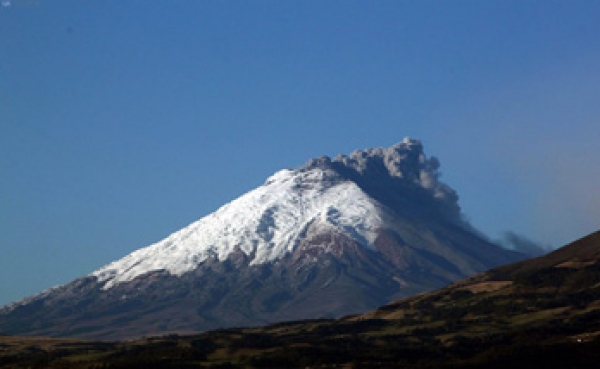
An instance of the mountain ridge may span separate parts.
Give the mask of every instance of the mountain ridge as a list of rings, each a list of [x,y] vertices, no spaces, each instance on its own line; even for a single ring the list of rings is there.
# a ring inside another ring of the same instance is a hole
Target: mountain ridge
[[[240,368],[311,368],[347,367],[499,369],[527,365],[548,368],[596,368],[600,359],[600,230],[575,241],[545,256],[498,267],[437,290],[394,301],[371,311],[335,320],[323,319],[284,322],[261,327],[221,329],[196,335],[180,332],[128,342],[101,343],[14,337],[0,337],[8,351],[0,352],[0,362],[11,368],[29,367],[33,364],[43,362],[44,367],[62,369],[99,366],[113,368],[194,368],[217,367]]]
[[[427,159],[422,150],[422,143],[407,137],[401,142],[387,149],[370,149],[354,151],[350,156],[340,155],[332,160],[327,157],[312,159],[297,170],[285,169],[277,172],[266,180],[265,184],[243,195],[190,225],[153,245],[131,253],[127,257],[134,260],[129,263],[122,259],[121,273],[129,273],[122,280],[127,281],[148,271],[164,269],[178,275],[191,270],[212,254],[217,254],[220,261],[224,260],[238,245],[246,255],[256,253],[251,265],[277,259],[294,248],[289,241],[295,238],[316,220],[322,220],[327,224],[336,225],[336,215],[348,215],[349,219],[341,219],[341,228],[352,230],[352,236],[366,246],[374,242],[373,228],[376,223],[383,223],[385,219],[377,219],[379,214],[388,219],[385,207],[370,192],[372,179],[374,174],[379,181],[386,179],[385,187],[399,187],[403,190],[412,187],[432,192],[435,199],[454,205],[454,218],[459,218],[460,209],[457,203],[458,197],[452,189],[438,181],[438,159]],[[185,238],[192,238],[193,246],[180,250],[189,257],[174,253],[177,257],[168,264],[151,265],[146,269],[139,265],[145,261],[133,258],[151,249],[166,249],[154,257],[148,255],[146,259],[163,260],[172,259],[173,251],[185,242]],[[119,282],[118,271],[108,265],[90,274],[105,282],[107,288]],[[237,221],[235,213],[246,212],[255,215],[243,219],[252,221],[239,228],[223,227],[225,223],[233,224]],[[332,189],[339,189],[327,199],[318,198],[328,203],[313,204],[310,200],[317,197],[309,190],[325,192]],[[247,228],[254,228],[257,235],[251,234],[249,239],[239,239],[240,234],[250,233]],[[201,241],[209,245],[206,253],[198,252]],[[286,208],[279,220],[272,217],[283,212],[281,208]],[[222,235],[234,234],[234,241]],[[277,226],[282,224],[285,228],[280,233]],[[339,210],[345,204],[353,205]],[[307,187],[314,182],[316,188]],[[273,243],[275,250],[268,250]],[[414,213],[418,213],[418,209],[410,209]],[[138,273],[131,273],[137,269],[142,269]],[[299,188],[299,183],[308,188]],[[258,224],[252,222],[258,218]]]
[[[407,138],[390,148],[360,150],[331,159],[326,157],[310,160],[301,168],[281,170],[270,177],[263,184],[159,242],[133,252],[75,281],[0,309],[0,330],[11,333],[96,338],[130,337],[173,330],[202,330],[307,318],[336,317],[371,309],[393,299],[440,287],[489,268],[522,258],[520,254],[503,249],[480,236],[462,217],[456,192],[439,180],[439,160],[425,156],[421,142]]]

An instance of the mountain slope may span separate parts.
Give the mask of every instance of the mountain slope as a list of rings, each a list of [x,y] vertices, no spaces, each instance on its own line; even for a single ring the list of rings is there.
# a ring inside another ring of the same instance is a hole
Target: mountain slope
[[[440,287],[495,266],[519,259],[523,256],[487,242],[462,219],[456,193],[438,179],[439,161],[425,156],[421,142],[407,139],[387,149],[367,149],[331,159],[327,157],[311,160],[299,169],[278,171],[262,185],[159,242],[136,251],[78,280],[0,309],[0,333],[100,338],[119,338],[173,331],[193,331],[307,318],[336,317],[371,309],[393,299]]]
[[[530,366],[548,368],[597,368],[600,355],[600,232],[596,232],[546,256],[500,267],[435,291],[399,300],[370,312],[337,320],[317,320],[281,323],[264,327],[213,331],[189,337],[166,336],[118,344],[99,344],[85,343],[62,350],[62,357],[56,354],[57,347],[44,347],[32,352],[32,343],[25,347],[22,339],[3,339],[13,351],[3,354],[0,349],[0,363],[9,368],[19,368],[42,362],[48,368],[100,367],[119,368],[194,368],[217,367],[240,368],[372,367],[397,368],[499,368]]]
[[[437,291],[397,301],[359,317],[370,318],[395,319],[406,314],[409,309],[418,315],[420,320],[431,320],[435,316],[454,315],[454,323],[464,320],[465,324],[471,320],[476,321],[479,314],[483,325],[490,325],[511,322],[510,328],[520,325],[537,325],[538,317],[540,327],[553,320],[566,322],[580,319],[590,313],[600,316],[600,244],[600,230],[544,256],[495,268],[451,285]],[[596,328],[600,330],[600,319]]]

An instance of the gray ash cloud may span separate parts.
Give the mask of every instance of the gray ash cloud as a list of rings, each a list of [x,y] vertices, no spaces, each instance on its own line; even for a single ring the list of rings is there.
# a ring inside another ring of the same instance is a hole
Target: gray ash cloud
[[[534,241],[522,235],[509,231],[504,233],[503,238],[499,243],[506,248],[514,250],[525,254],[534,257],[540,256],[545,254],[552,250],[551,246],[542,244]]]

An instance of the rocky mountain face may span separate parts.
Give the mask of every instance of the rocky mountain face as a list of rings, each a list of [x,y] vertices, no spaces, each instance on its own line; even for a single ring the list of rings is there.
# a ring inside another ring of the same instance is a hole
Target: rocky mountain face
[[[438,159],[426,157],[420,141],[405,139],[392,147],[358,151],[332,159],[327,157],[314,159],[298,169],[278,171],[262,185],[157,243],[138,250],[82,278],[0,309],[0,332],[10,334],[115,339],[173,332],[186,332],[238,326],[251,326],[287,320],[342,316],[372,309],[394,299],[441,287],[492,267],[517,260],[524,257],[490,243],[463,220],[455,191],[439,180]]]
[[[239,368],[325,368],[340,367],[413,369],[418,368],[501,369],[528,365],[545,368],[597,368],[600,357],[600,230],[545,256],[499,267],[436,290],[395,301],[370,312],[338,319],[321,319],[285,322],[266,326],[209,331],[196,335],[152,337],[124,342],[100,342],[28,337],[0,336],[0,364],[7,369],[38,367],[62,369],[73,368],[197,368],[216,367]]]

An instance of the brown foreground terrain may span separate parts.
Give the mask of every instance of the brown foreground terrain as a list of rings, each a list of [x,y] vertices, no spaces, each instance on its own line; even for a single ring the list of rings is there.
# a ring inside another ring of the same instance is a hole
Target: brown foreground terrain
[[[0,337],[0,367],[7,368],[346,368],[505,368],[511,365],[530,365],[547,368],[597,368],[600,361],[600,231],[542,257],[501,267],[436,291],[393,302],[375,311],[338,320],[319,320],[284,323],[258,328],[218,330],[190,336],[171,335],[124,342],[98,342],[37,338]]]

